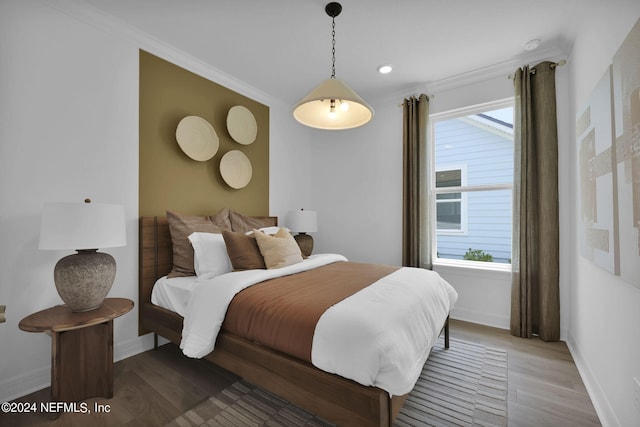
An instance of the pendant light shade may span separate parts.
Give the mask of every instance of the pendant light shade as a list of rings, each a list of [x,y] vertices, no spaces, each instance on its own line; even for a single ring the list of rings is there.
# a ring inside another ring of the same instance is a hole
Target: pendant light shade
[[[335,78],[335,17],[339,15],[342,9],[339,3],[333,2],[326,5],[325,10],[328,15],[333,18],[332,25],[332,40],[333,46],[332,50],[333,62],[331,78],[327,79],[314,89],[294,107],[293,115],[297,121],[307,126],[319,129],[332,130],[350,129],[364,125],[371,120],[374,114],[373,108],[342,80]]]
[[[372,107],[363,100],[360,96],[341,80],[332,78],[324,81],[299,102],[294,109],[294,117],[301,123],[310,127],[329,130],[337,130],[354,128],[365,124],[370,121],[374,114]]]

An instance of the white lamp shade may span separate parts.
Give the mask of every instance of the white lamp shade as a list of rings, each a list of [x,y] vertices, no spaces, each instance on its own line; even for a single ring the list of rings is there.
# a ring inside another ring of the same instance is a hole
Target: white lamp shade
[[[292,231],[302,233],[313,232],[317,232],[317,214],[315,211],[305,210],[297,210],[295,211],[290,211],[288,214],[288,228]]]
[[[42,217],[39,249],[54,250],[78,250],[125,246],[126,242],[125,220],[124,207],[120,205],[93,203],[51,203],[45,205]]]
[[[374,117],[374,109],[368,104],[354,91],[341,80],[334,78],[330,78],[321,83],[294,107],[293,115],[298,122],[310,127],[328,130],[338,130],[354,128],[364,125]],[[331,100],[335,100],[335,112],[331,114]],[[348,109],[341,109],[343,103],[348,104]]]

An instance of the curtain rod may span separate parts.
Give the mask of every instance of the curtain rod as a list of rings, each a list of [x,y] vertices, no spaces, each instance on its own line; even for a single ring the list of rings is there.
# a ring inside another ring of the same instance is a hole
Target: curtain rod
[[[403,101],[396,105],[399,107],[404,107],[404,101],[409,98],[413,97],[418,98],[421,96],[419,95],[414,94],[404,97]],[[431,101],[434,97],[435,99],[435,95],[424,94],[427,96],[428,101]]]
[[[564,66],[567,62],[566,59],[562,59],[557,62],[550,65],[551,68],[554,69],[558,67]]]
[[[563,66],[568,62],[564,59],[562,59],[557,62],[553,62],[550,64],[550,68],[553,69]],[[536,72],[535,66],[530,69],[530,74],[535,74]],[[514,77],[514,74],[509,74],[508,77],[511,81]]]

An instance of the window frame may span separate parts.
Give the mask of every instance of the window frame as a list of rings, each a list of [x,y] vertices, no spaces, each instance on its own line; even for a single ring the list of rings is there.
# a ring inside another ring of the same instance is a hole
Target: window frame
[[[438,202],[436,194],[457,193],[451,189],[466,187],[467,177],[467,164],[445,164],[434,170],[434,180],[433,178],[434,187],[437,188],[437,178],[435,178],[438,172],[443,171],[456,170],[460,170],[461,174],[461,181],[462,185],[459,187],[441,187],[437,190],[442,190],[446,189],[448,191],[438,191],[434,196],[434,216],[436,220],[435,228],[435,232],[440,235],[467,235],[468,231],[468,223],[467,196],[465,192],[460,192],[461,196],[459,200],[460,204],[461,226],[460,230],[446,229],[438,229],[437,224],[437,208]],[[443,199],[440,203],[445,202]]]
[[[427,218],[429,230],[432,265],[437,266],[442,266],[501,271],[512,271],[512,264],[452,259],[438,257],[437,242],[437,235],[463,235],[458,232],[450,232],[440,233],[437,228],[436,207],[436,195],[443,193],[461,192],[463,199],[470,192],[483,191],[510,190],[513,196],[513,181],[508,184],[475,185],[471,186],[463,185],[456,187],[444,187],[436,188],[436,180],[435,175],[438,170],[450,170],[451,164],[447,164],[436,169],[435,162],[435,126],[437,122],[504,108],[515,108],[515,99],[511,97],[504,99],[465,107],[438,113],[430,114],[428,124],[427,139],[428,171],[427,183],[429,210],[432,214]],[[468,212],[464,213],[465,221],[468,217]],[[511,253],[513,253],[513,238],[511,244]],[[466,183],[466,169],[464,182]],[[466,224],[464,229],[468,232]]]

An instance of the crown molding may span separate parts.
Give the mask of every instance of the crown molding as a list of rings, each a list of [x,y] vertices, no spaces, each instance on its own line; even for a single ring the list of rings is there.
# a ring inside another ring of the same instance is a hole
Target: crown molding
[[[54,2],[40,0],[41,4],[87,24],[94,28],[111,35],[172,63],[188,70],[200,76],[266,105],[278,104],[288,106],[289,104],[284,101],[258,89],[193,56],[187,53],[173,45],[163,41],[95,7],[80,0],[58,0]]]
[[[565,56],[560,49],[554,47],[546,49],[542,49],[530,54],[518,56],[494,65],[483,67],[449,77],[441,80],[425,83],[425,87],[428,93],[436,93],[464,86],[480,83],[487,80],[500,77],[508,78],[514,73],[516,69],[525,65],[536,64],[547,60],[558,61],[564,58]]]
[[[517,68],[527,65],[533,65],[545,61],[558,61],[566,58],[567,55],[559,47],[550,47],[545,49],[538,49],[534,52],[529,53],[515,57],[493,65],[474,69],[445,78],[433,81],[429,81],[413,86],[404,89],[372,101],[378,103],[386,103],[388,102],[397,103],[401,100],[410,96],[424,93],[431,97],[435,97],[439,93],[458,88],[481,83],[498,77],[510,78]]]

